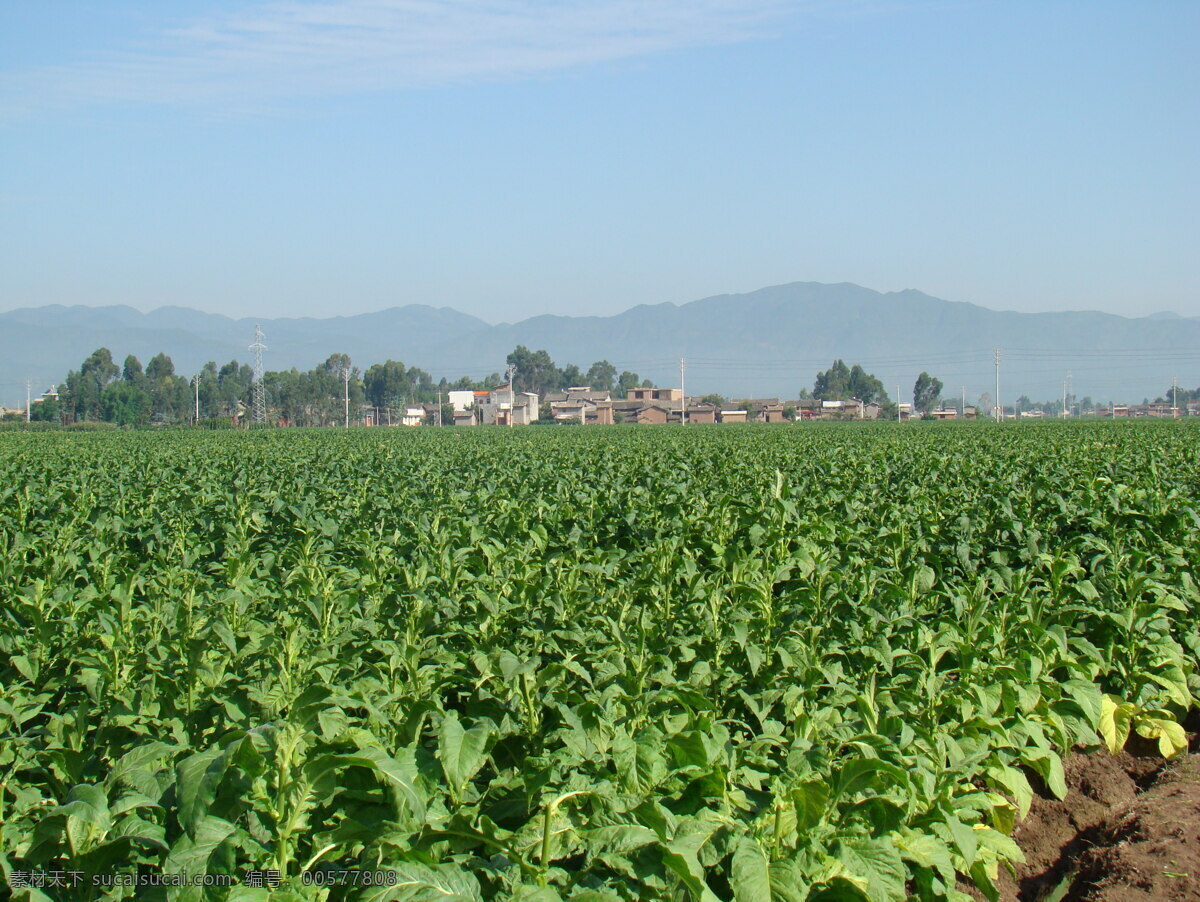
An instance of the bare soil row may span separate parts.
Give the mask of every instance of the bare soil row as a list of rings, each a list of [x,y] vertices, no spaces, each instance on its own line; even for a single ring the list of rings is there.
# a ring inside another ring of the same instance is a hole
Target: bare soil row
[[[1001,874],[1000,889],[1003,902],[1143,902],[1169,900],[1200,900],[1200,736],[1195,732],[1200,726],[1193,717],[1190,753],[1168,763],[1158,756],[1154,744],[1131,742],[1129,748],[1115,757],[1104,751],[1070,756],[1064,763],[1069,792],[1064,802],[1046,794],[1038,797],[1014,837],[1027,858],[1014,874]]]

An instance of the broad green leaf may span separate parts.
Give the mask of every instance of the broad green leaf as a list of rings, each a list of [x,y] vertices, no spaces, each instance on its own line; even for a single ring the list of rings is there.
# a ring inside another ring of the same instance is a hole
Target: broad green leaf
[[[995,766],[988,769],[988,773],[998,786],[1006,791],[1013,799],[1017,806],[1019,816],[1023,819],[1028,813],[1034,797],[1034,792],[1025,773],[1018,768],[1007,766]]]
[[[669,845],[662,848],[664,865],[676,875],[687,889],[692,902],[720,902],[707,886],[704,880],[704,871],[693,853],[674,850]]]
[[[1022,863],[1026,860],[1024,854],[1015,841],[1010,837],[985,825],[975,825],[975,831],[978,837],[980,846],[990,850],[1006,860]]]
[[[769,860],[759,844],[753,838],[743,837],[735,847],[732,858],[731,869],[731,884],[736,902],[771,902],[773,895],[771,884]]]
[[[895,835],[894,843],[903,858],[924,867],[937,870],[942,876],[952,876],[954,872],[950,851],[943,841],[932,835],[906,831]]]
[[[1093,729],[1098,729],[1104,712],[1103,703],[1104,696],[1100,688],[1093,683],[1082,680],[1072,680],[1064,682],[1063,687],[1084,713],[1088,719]]]
[[[202,752],[196,753],[181,761],[176,768],[176,792],[178,799],[180,822],[193,837],[205,817],[224,775],[228,759],[221,748],[212,748]]]
[[[234,825],[226,821],[206,814],[196,824],[192,834],[180,836],[171,848],[163,867],[165,872],[174,873],[205,874],[210,856],[223,842],[233,835],[236,829]]]
[[[771,893],[771,898],[777,902],[805,902],[809,895],[810,885],[797,861],[784,859],[779,861],[772,862],[769,869]]]
[[[539,887],[523,885],[514,887],[511,898],[514,902],[561,902],[563,897],[554,889],[550,887]]]
[[[806,781],[793,788],[791,795],[795,805],[797,824],[797,830],[803,831],[811,829],[822,821],[828,808],[830,794],[828,785],[822,782],[814,781]]]
[[[834,785],[837,797],[847,796],[873,788],[880,793],[892,784],[903,785],[907,783],[907,774],[903,769],[882,760],[874,758],[860,758],[848,762],[839,769]]]
[[[403,862],[384,865],[396,873],[397,881],[394,886],[375,888],[364,892],[361,897],[362,902],[482,902],[483,898],[478,881],[470,872],[450,864],[426,865],[409,862]]]
[[[889,839],[869,839],[863,838],[840,841],[835,846],[834,855],[845,865],[847,874],[865,881],[870,898],[879,902],[903,902],[907,897],[905,886],[906,871],[900,853]]]
[[[56,813],[66,815],[66,831],[73,855],[80,855],[88,851],[108,832],[112,821],[107,799],[103,787],[89,784],[81,784],[72,788],[64,805],[57,809]]]
[[[585,835],[593,851],[603,850],[621,853],[626,853],[656,842],[659,837],[655,832],[641,825],[631,824],[629,825],[617,825],[602,827],[587,831]]]
[[[456,795],[460,799],[467,784],[483,765],[487,756],[487,746],[491,731],[487,726],[479,725],[467,730],[462,727],[457,712],[449,711],[444,715],[439,732],[439,744],[437,755],[446,778]]]

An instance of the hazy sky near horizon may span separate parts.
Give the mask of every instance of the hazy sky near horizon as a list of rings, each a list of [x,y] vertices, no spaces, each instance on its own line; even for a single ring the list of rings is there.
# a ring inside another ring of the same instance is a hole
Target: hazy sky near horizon
[[[13,0],[0,6],[0,309],[48,304],[180,305],[237,316],[340,315],[411,303],[451,306],[495,323],[543,313],[610,314],[640,303],[678,302],[792,281],[853,282],[884,291],[913,287],[943,298],[1014,310],[1095,309],[1135,316],[1166,310],[1200,316],[1200,51],[1200,4],[1193,2],[1000,2],[996,0],[641,0],[220,0],[204,3],[133,0]]]

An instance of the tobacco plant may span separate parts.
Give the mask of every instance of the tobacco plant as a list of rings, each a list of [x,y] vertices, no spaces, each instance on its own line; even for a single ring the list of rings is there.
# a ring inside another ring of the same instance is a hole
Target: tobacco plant
[[[965,900],[964,880],[994,899],[999,871],[1022,856],[1011,835],[1038,793],[1065,794],[1063,757],[1073,749],[1118,751],[1135,733],[1172,757],[1188,745],[1181,722],[1200,694],[1200,593],[1192,575],[1200,564],[1200,431],[1188,424],[967,424],[537,430],[286,430],[248,433],[4,434],[0,442],[0,864],[16,899],[441,900]],[[228,877],[226,886],[124,886],[90,880],[110,873]],[[83,873],[81,886],[22,885],[30,873]]]

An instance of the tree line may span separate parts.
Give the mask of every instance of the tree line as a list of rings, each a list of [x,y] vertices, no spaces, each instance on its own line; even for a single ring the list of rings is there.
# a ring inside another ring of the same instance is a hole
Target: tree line
[[[524,345],[520,345],[507,356],[506,363],[514,368],[513,382],[515,391],[536,393],[541,399],[551,392],[563,391],[568,388],[586,386],[595,391],[608,391],[623,397],[630,389],[637,387],[655,387],[650,380],[641,380],[638,374],[627,370],[619,373],[614,365],[606,360],[597,361],[585,372],[573,363],[559,368],[546,350],[532,351]]]
[[[252,404],[253,369],[235,359],[223,365],[210,360],[192,377],[178,374],[169,355],[159,352],[145,366],[131,353],[119,367],[108,347],[95,350],[58,385],[58,398],[48,397],[30,408],[31,420],[56,423],[105,422],[123,426],[178,424],[245,416]],[[338,352],[310,370],[265,371],[263,381],[271,420],[302,426],[332,425],[343,421],[347,394],[355,420],[360,409],[367,406],[383,411],[439,402],[451,390],[486,391],[502,385],[505,379],[497,372],[484,378],[434,379],[430,373],[394,360],[373,364],[363,371],[353,365],[349,356]],[[620,373],[606,361],[597,361],[585,372],[572,363],[558,368],[545,350],[533,351],[519,345],[506,360],[516,368],[515,391],[536,391],[539,396],[574,385],[589,384],[618,391],[649,382],[628,371]]]
[[[886,417],[895,412],[895,404],[891,401],[881,380],[858,364],[848,367],[843,360],[837,359],[829,369],[817,373],[811,395],[804,389],[800,396],[821,400],[857,400],[865,404],[880,404]],[[928,417],[940,405],[943,382],[923,370],[915,381],[913,388],[913,404],[915,411]]]
[[[145,366],[131,353],[118,367],[109,348],[98,348],[61,382],[58,399],[49,398],[33,406],[30,419],[52,422],[100,421],[121,425],[175,424],[243,417],[252,404],[252,367],[235,359],[221,366],[210,360],[192,377],[178,374],[169,355],[159,352]],[[311,370],[266,371],[263,381],[272,420],[302,426],[332,425],[343,421],[347,394],[354,417],[363,406],[385,411],[444,401],[449,390],[488,391],[505,383],[504,377],[496,371],[485,378],[435,379],[430,373],[394,360],[373,364],[363,371],[353,365],[349,355],[336,353]],[[607,360],[596,361],[585,371],[575,364],[557,365],[548,352],[519,345],[505,358],[512,370],[514,391],[535,393],[543,399],[550,393],[581,385],[623,397],[631,388],[654,385],[630,370],[620,371]],[[885,414],[896,409],[880,379],[857,363],[852,366],[837,358],[828,369],[817,373],[811,390],[801,389],[800,399],[852,400],[883,405]],[[922,371],[913,388],[914,406],[919,413],[928,414],[940,403],[943,382]],[[1194,393],[1179,391],[1181,403]],[[708,395],[716,403],[725,403],[720,395]],[[442,422],[451,421],[447,410]]]

